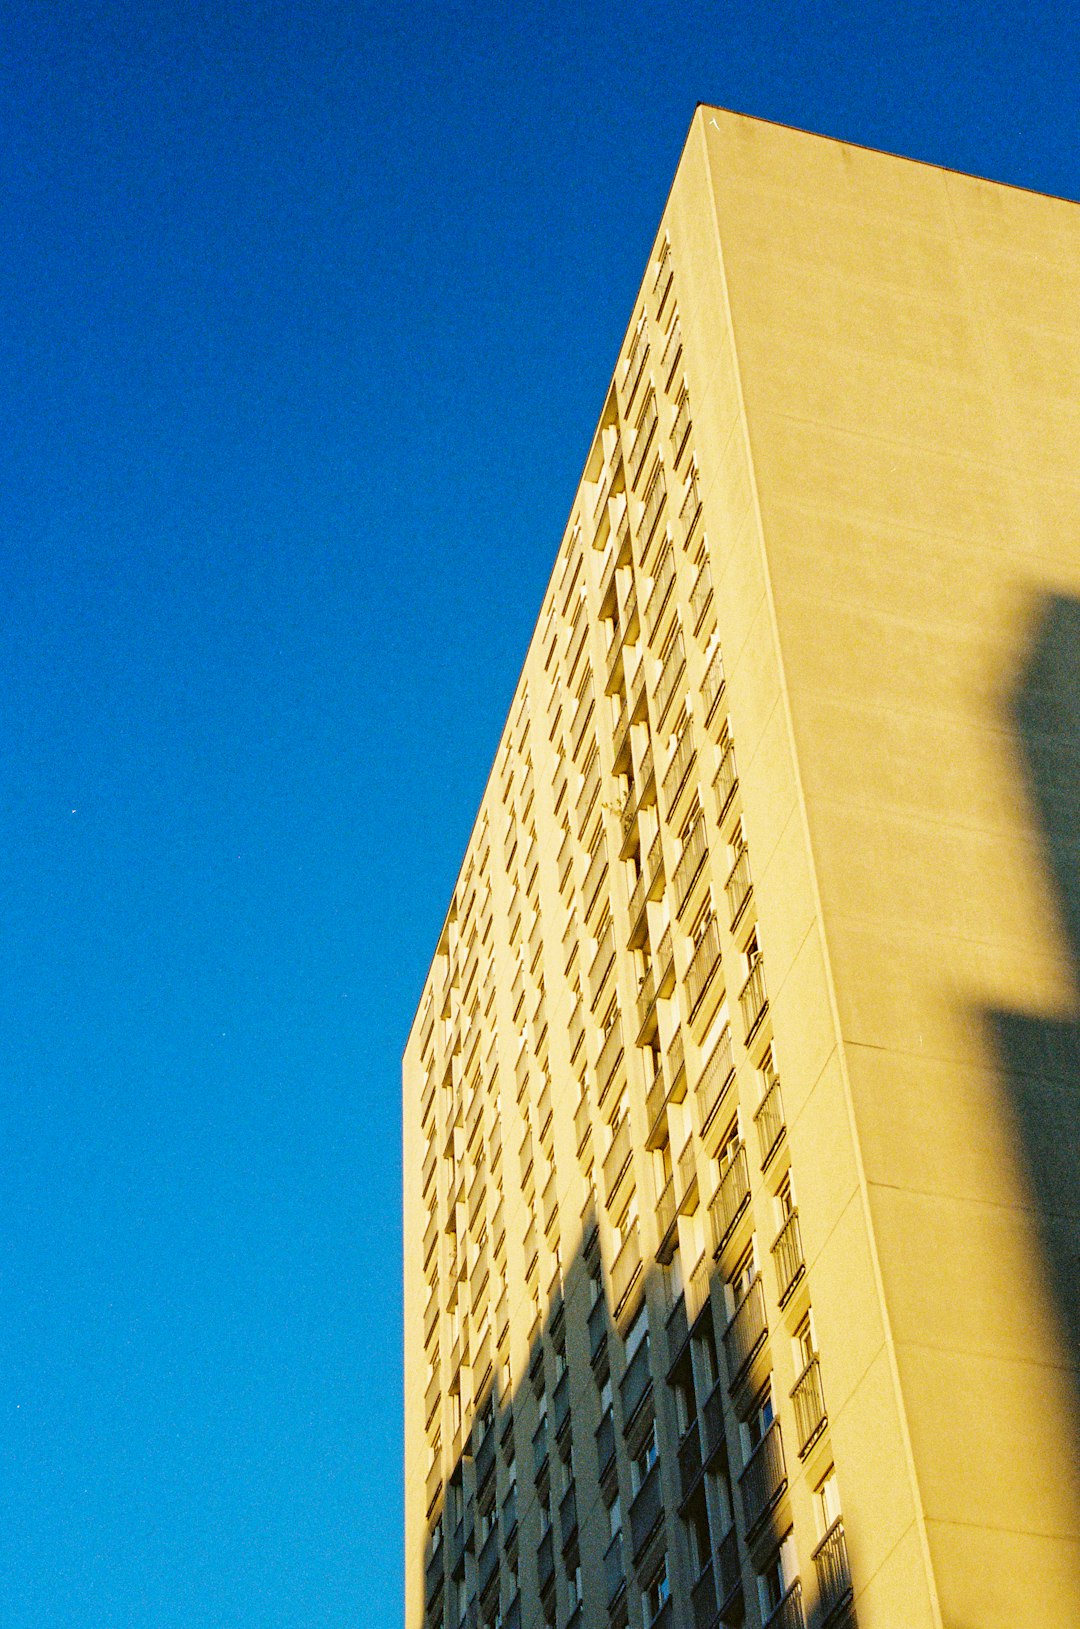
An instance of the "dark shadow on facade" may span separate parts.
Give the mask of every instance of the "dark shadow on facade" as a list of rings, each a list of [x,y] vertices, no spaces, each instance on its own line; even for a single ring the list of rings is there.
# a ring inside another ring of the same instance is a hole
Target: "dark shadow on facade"
[[[1042,1247],[1046,1277],[1059,1323],[1062,1353],[1071,1356],[1074,1375],[1074,1433],[1080,1418],[1080,1021],[1047,1019],[1018,1012],[999,1011],[987,1015],[992,1042],[1006,1085]],[[1017,739],[1036,830],[1041,842],[1069,953],[1071,980],[1080,1014],[1080,602],[1051,596],[1042,604],[1024,673],[1011,705],[1010,725]],[[1076,1476],[1078,1467],[1062,1464],[1063,1475]]]
[[[602,1629],[718,1629],[718,1625],[794,1629],[833,1629],[854,1624],[843,1524],[836,1519],[814,1550],[810,1578],[785,1579],[780,1567],[780,1546],[791,1525],[787,1476],[798,1474],[803,1454],[827,1439],[827,1418],[816,1359],[811,1360],[817,1402],[782,1419],[758,1418],[770,1366],[760,1275],[733,1307],[716,1270],[695,1317],[681,1286],[661,1260],[638,1271],[613,1302],[611,1277],[602,1266],[596,1222],[587,1217],[582,1244],[532,1341],[528,1370],[513,1395],[497,1395],[494,1376],[484,1376],[458,1461],[430,1515],[424,1567],[424,1629]]]

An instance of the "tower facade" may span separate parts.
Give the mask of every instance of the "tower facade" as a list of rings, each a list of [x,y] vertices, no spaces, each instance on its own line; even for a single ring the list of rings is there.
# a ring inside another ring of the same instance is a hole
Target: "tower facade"
[[[732,1625],[1075,1629],[1080,1617],[1080,1063],[1080,209],[1070,204],[702,107],[692,124],[404,1056],[407,1629],[602,1629]]]

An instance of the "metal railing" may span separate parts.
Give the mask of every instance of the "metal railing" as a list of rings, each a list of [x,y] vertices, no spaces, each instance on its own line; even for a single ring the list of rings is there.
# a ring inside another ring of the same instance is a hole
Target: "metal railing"
[[[785,1129],[778,1076],[772,1075],[764,1096],[754,1115],[758,1131],[762,1170],[766,1169]]]
[[[664,775],[663,788],[665,807],[669,819],[676,802],[685,785],[696,758],[696,751],[692,733],[689,727],[685,727],[679,737],[670,763]]]
[[[669,543],[661,553],[654,574],[653,585],[645,606],[645,618],[650,639],[654,639],[657,627],[672,593],[675,581],[674,552]]]
[[[749,1202],[750,1190],[745,1148],[744,1143],[740,1140],[721,1177],[719,1187],[710,1204],[714,1241],[714,1252],[719,1255],[739,1217]]]
[[[770,1615],[766,1620],[765,1629],[804,1629],[805,1622],[801,1597],[801,1583],[797,1578],[790,1586]]]
[[[649,1539],[663,1517],[664,1508],[661,1489],[659,1460],[655,1459],[651,1465],[630,1506],[629,1517],[633,1556],[636,1563]]]
[[[717,704],[725,688],[726,681],[721,649],[718,645],[711,657],[702,682],[702,694],[706,712],[706,721],[711,720]]]
[[[664,1249],[675,1226],[678,1214],[673,1176],[669,1176],[657,1200],[657,1223],[661,1258],[665,1259],[671,1252]]]
[[[621,1018],[617,1014],[606,1036],[597,1059],[596,1071],[598,1095],[598,1102],[602,1104],[623,1054],[623,1035]]]
[[[651,393],[647,400],[645,410],[641,419],[630,451],[629,460],[631,483],[636,485],[657,425],[657,410],[655,394]]]
[[[747,906],[752,890],[752,883],[748,849],[745,843],[739,850],[725,884],[725,889],[730,915],[730,925],[733,931]]]
[[[701,1119],[702,1135],[708,1130],[734,1076],[735,1067],[732,1036],[729,1026],[725,1026],[701,1072],[695,1087]]]
[[[759,1274],[755,1276],[732,1316],[723,1337],[729,1387],[735,1387],[766,1338],[767,1328],[762,1282]]]
[[[691,1016],[695,1014],[720,964],[721,947],[719,925],[715,916],[711,916],[699,941],[694,950],[687,973],[687,987]]]
[[[735,1525],[733,1524],[721,1542],[716,1553],[718,1581],[718,1599],[721,1612],[732,1601],[742,1582]]]
[[[606,1203],[610,1204],[616,1187],[630,1163],[632,1148],[629,1117],[625,1115],[616,1128],[612,1142],[604,1158],[603,1165],[604,1186]]]
[[[712,603],[713,597],[713,589],[710,566],[707,557],[701,563],[690,594],[690,604],[695,632],[700,629]]]
[[[779,1304],[783,1307],[803,1272],[805,1265],[798,1220],[797,1209],[793,1208],[786,1218],[771,1248],[776,1267]]]
[[[656,722],[658,728],[662,725],[673,700],[676,688],[685,670],[685,651],[682,631],[679,627],[668,650],[655,692]]]
[[[815,1355],[807,1363],[792,1389],[791,1396],[794,1404],[800,1457],[804,1456],[826,1425],[827,1417],[821,1381],[819,1360]]]
[[[746,980],[740,992],[739,1000],[746,1037],[748,1041],[754,1033],[764,1016],[767,1006],[767,997],[762,956],[758,955],[752,963]]]
[[[739,1478],[747,1535],[752,1534],[783,1492],[787,1482],[786,1471],[779,1420],[774,1420],[756,1446]]]
[[[612,1266],[611,1273],[611,1286],[614,1308],[616,1315],[622,1309],[641,1272],[641,1258],[639,1237],[636,1229],[632,1229],[623,1242]]]
[[[640,534],[642,546],[642,560],[644,558],[666,500],[667,490],[663,467],[660,465],[646,492],[640,526]]]
[[[620,1383],[620,1394],[625,1431],[652,1389],[652,1380],[649,1358],[649,1342],[645,1338],[634,1352]]]
[[[817,1577],[819,1609],[823,1623],[828,1623],[831,1616],[853,1595],[845,1534],[842,1519],[838,1517],[829,1528],[813,1553],[813,1559]]]
[[[683,848],[674,873],[674,891],[676,911],[682,913],[693,886],[703,867],[707,854],[707,845],[704,821],[699,814]]]
[[[685,393],[680,397],[671,432],[671,439],[676,451],[677,460],[690,427],[689,397]]]
[[[698,1176],[696,1154],[692,1139],[688,1139],[679,1156],[677,1166],[678,1207],[681,1214],[690,1214],[697,1209],[698,1193]]]

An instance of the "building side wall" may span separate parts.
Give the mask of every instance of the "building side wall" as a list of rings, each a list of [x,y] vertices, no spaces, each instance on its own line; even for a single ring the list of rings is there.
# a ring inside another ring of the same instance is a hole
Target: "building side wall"
[[[1080,208],[708,110],[698,115],[709,156],[776,626],[849,1092],[891,1342],[943,1621],[956,1629],[1080,1623],[1080,1473],[1077,1354],[1080,1242],[1077,1086],[1077,641],[1080,565]],[[826,1329],[826,1275],[817,1274],[823,1351],[843,1342],[842,1271]],[[852,1415],[854,1459],[877,1451],[872,1414]]]

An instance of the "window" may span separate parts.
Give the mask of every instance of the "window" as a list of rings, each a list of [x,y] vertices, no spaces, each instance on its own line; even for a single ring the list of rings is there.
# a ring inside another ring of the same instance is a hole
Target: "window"
[[[669,1597],[670,1589],[667,1566],[667,1559],[665,1554],[643,1591],[643,1605],[646,1624],[650,1624],[655,1621]]]
[[[739,1115],[737,1111],[722,1135],[717,1155],[721,1178],[734,1161],[742,1141]]]
[[[763,1572],[758,1575],[759,1601],[763,1623],[767,1621],[776,1610],[796,1579],[797,1569],[793,1535],[789,1530]]]
[[[690,1543],[690,1557],[694,1574],[698,1577],[710,1560],[711,1553],[711,1539],[706,1502],[699,1490],[686,1514],[686,1518]]]
[[[635,1494],[639,1491],[658,1456],[655,1428],[655,1423],[650,1423],[647,1431],[631,1463],[632,1483]]]
[[[819,1536],[823,1536],[840,1516],[841,1508],[835,1469],[831,1466],[824,1478],[818,1486],[815,1493],[815,1502],[817,1507]]]
[[[765,1386],[754,1401],[749,1417],[741,1423],[740,1430],[744,1455],[744,1462],[749,1460],[750,1456],[769,1430],[775,1418],[775,1413],[770,1381]]]
[[[808,1311],[806,1316],[797,1328],[793,1338],[794,1358],[796,1374],[801,1375],[808,1365],[817,1354],[816,1339],[813,1323],[812,1311]]]

